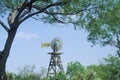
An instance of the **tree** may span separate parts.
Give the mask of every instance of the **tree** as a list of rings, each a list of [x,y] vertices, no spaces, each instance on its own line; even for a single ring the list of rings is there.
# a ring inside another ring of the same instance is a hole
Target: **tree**
[[[103,58],[103,60],[101,64],[98,66],[102,68],[100,69],[105,72],[107,75],[103,77],[107,77],[102,79],[105,80],[119,80],[120,78],[120,58],[115,56],[110,55],[106,58]]]
[[[97,8],[93,5],[96,5],[92,2],[94,2],[94,0],[60,0],[0,0],[0,14],[3,18],[4,14],[2,13],[7,13],[9,14],[7,19],[8,23],[8,27],[0,18],[0,24],[3,29],[8,33],[4,47],[2,51],[0,51],[0,80],[7,80],[6,76],[5,67],[6,69],[6,64],[8,57],[9,56],[11,47],[15,36],[18,29],[23,22],[30,18],[37,19],[35,20],[40,20],[46,23],[60,23],[64,24],[68,23],[72,23],[76,26],[78,23],[81,24],[85,21],[82,21],[80,20],[84,18],[84,14],[86,11],[90,12],[94,12],[91,10],[95,10]]]
[[[72,62],[68,63],[67,67],[67,71],[66,74],[69,79],[77,78],[81,79],[82,78],[81,74],[82,74],[84,70],[84,66],[82,66],[79,62],[75,61],[77,62]]]
[[[104,58],[101,60],[99,65],[91,65],[86,68],[88,69],[92,69],[96,72],[97,76],[98,77],[102,80],[119,80],[120,78],[120,59],[117,55],[117,57],[112,55],[109,55],[105,58]]]
[[[92,66],[88,67],[81,66],[83,65],[79,64],[81,63],[77,61],[75,62],[68,63],[66,75],[67,80],[101,80],[97,74],[96,75],[96,70],[93,69],[96,69]]]
[[[106,0],[103,1],[97,0],[100,1],[98,5],[99,5],[99,9],[98,7],[96,11],[93,15],[85,15],[90,17],[87,17],[86,26],[83,27],[88,31],[89,35],[88,36],[88,41],[92,42],[94,44],[92,45],[101,44],[99,45],[104,46],[109,45],[117,48],[118,49],[117,53],[120,58],[120,15],[119,17],[120,11],[119,12],[120,8],[120,1],[118,0],[108,0],[110,1]],[[91,14],[90,12],[89,14]]]
[[[104,69],[102,68],[98,65],[91,65],[87,66],[88,71],[89,70],[94,70],[92,71],[96,72],[96,77],[100,78],[100,80],[107,80],[108,75],[105,70],[106,69],[102,70]],[[107,69],[107,66],[106,67]]]
[[[9,72],[7,72],[7,79],[10,80],[15,80],[16,74]]]
[[[49,79],[45,79],[47,78],[45,77],[47,73],[47,69],[42,67],[41,67],[39,72],[37,71],[36,73],[35,69],[35,65],[25,65],[24,67],[20,68],[19,67],[19,72],[17,74],[9,72],[7,72],[7,79],[10,80],[47,80]]]

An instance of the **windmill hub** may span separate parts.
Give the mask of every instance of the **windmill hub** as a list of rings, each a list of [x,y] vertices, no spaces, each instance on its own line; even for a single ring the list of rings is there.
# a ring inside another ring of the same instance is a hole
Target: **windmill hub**
[[[53,52],[58,52],[62,47],[63,43],[60,38],[54,38],[51,42],[51,47],[53,50]]]

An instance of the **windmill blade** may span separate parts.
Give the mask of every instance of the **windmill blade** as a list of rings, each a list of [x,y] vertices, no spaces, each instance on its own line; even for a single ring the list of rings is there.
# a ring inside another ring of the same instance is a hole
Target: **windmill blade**
[[[48,42],[42,42],[41,44],[41,48],[45,48],[50,47],[51,44]]]

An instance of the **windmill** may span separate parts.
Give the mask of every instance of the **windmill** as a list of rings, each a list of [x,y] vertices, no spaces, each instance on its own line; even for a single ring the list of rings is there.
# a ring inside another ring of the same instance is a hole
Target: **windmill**
[[[59,51],[62,47],[63,43],[60,38],[54,38],[51,42],[51,43],[46,42],[41,44],[41,47],[47,47],[51,46],[51,49],[54,51],[47,54],[50,54],[51,56],[48,69],[47,76],[56,75],[56,73],[60,71],[64,72],[61,59],[60,55],[63,53],[59,52]]]

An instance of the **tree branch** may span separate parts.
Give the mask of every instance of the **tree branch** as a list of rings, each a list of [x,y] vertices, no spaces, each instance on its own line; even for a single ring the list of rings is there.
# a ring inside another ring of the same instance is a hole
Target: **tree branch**
[[[20,23],[20,24],[26,20],[27,19],[33,16],[42,12],[43,11],[39,11],[28,15],[18,22]]]
[[[116,43],[117,46],[120,50],[120,38],[119,34],[116,34],[117,39],[117,43],[116,41],[117,45]]]
[[[0,23],[3,28],[4,28],[8,33],[9,29],[0,19]]]
[[[18,6],[17,9],[13,10],[9,15],[8,19],[8,23],[11,24],[15,21],[18,21],[20,15],[24,10],[26,7],[25,6],[28,0],[26,0]]]
[[[59,23],[62,23],[64,24],[67,23],[58,19],[53,15],[52,15],[55,20]]]
[[[49,5],[43,8],[39,7],[35,5],[33,7],[38,10],[39,10],[39,11],[32,13],[23,18],[20,22],[21,23],[27,19],[37,14],[44,12],[44,10],[45,10],[51,7],[55,6],[59,6],[65,4],[65,2],[55,2],[57,3],[52,3]]]
[[[19,20],[23,18],[25,15],[29,13],[29,10],[24,10],[24,12],[19,16]]]
[[[32,4],[38,0],[30,0],[29,3],[28,0],[25,0],[17,9],[18,10],[18,14],[16,15],[15,21],[16,19],[18,19],[25,16],[28,12],[30,12],[32,8]],[[25,9],[27,9],[25,10]],[[25,10],[25,11],[24,10]],[[27,10],[27,11],[26,10]],[[24,11],[24,12],[23,12]],[[23,13],[23,14],[22,14]]]
[[[86,8],[79,10],[69,13],[65,14],[67,13],[54,12],[49,12],[46,10],[45,9],[44,13],[54,15],[75,15],[81,12],[86,11],[88,10],[89,12],[92,8],[93,9],[98,7],[93,7],[88,9]]]
[[[88,8],[88,6],[85,6],[87,7],[81,10],[78,10],[74,12],[66,13],[68,14],[63,13],[59,13],[55,12],[51,13],[53,12],[48,12],[47,9],[52,7],[55,6],[59,6],[67,4],[67,2],[54,2],[56,3],[52,3],[48,5],[45,7],[41,7],[38,5],[33,5],[32,7],[37,10],[38,10],[38,11],[25,16],[24,14],[25,18],[24,16],[23,19],[20,20],[20,24],[21,23],[27,19],[35,15],[43,12],[47,14],[52,15],[54,19],[56,19],[58,22],[65,23],[63,22],[62,21],[57,19],[54,15],[75,15],[81,12],[86,10],[90,10],[94,8],[95,8],[97,7]]]
[[[113,41],[113,38],[107,38],[107,41],[111,42],[108,44],[114,47],[118,47],[117,43],[114,39]]]
[[[19,11],[17,15],[16,16],[16,17],[20,17],[18,16],[23,12],[27,5],[27,1],[29,0],[26,0],[20,5],[19,6],[17,9]]]

